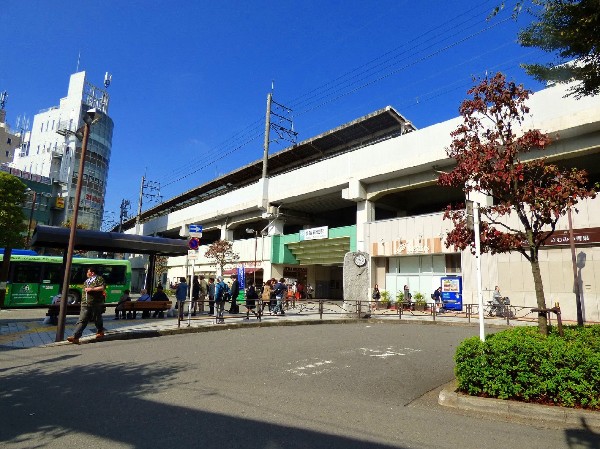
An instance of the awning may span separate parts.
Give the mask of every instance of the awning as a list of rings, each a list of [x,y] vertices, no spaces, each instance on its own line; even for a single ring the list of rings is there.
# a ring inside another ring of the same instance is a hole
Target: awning
[[[350,251],[350,237],[340,237],[325,239],[309,240],[287,243],[286,246],[292,253],[300,265],[343,265],[344,257],[346,253]]]
[[[77,229],[75,235],[74,248],[80,250],[117,253],[150,254],[168,256],[175,256],[186,255],[188,251],[187,240],[172,239],[166,238],[126,234],[122,233],[97,231]],[[47,247],[64,249],[68,247],[70,228],[40,225],[36,225],[31,241],[31,247]]]

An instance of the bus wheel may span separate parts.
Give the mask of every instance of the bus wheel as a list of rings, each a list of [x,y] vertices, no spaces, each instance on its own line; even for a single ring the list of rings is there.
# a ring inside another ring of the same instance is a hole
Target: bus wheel
[[[68,304],[75,304],[80,302],[81,298],[80,299],[80,294],[76,291],[70,291],[69,290],[67,300],[68,298]]]

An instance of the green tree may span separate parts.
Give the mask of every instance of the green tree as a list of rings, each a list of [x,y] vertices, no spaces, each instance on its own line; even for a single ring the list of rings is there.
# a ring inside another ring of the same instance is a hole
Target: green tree
[[[217,240],[208,246],[208,248],[205,253],[205,257],[212,260],[219,269],[219,273],[222,274],[224,269],[225,265],[229,263],[234,263],[239,259],[239,255],[232,250],[232,242],[225,240]]]
[[[538,308],[545,310],[546,306],[539,261],[539,249],[554,231],[558,220],[582,198],[595,198],[596,192],[589,188],[585,171],[574,169],[565,170],[548,163],[541,154],[533,154],[544,150],[552,142],[548,136],[535,129],[516,133],[530,109],[524,104],[531,93],[513,82],[507,82],[503,74],[499,73],[490,79],[486,78],[467,92],[473,97],[462,102],[460,110],[463,121],[451,135],[453,140],[447,151],[448,156],[456,160],[456,166],[451,172],[440,175],[438,183],[444,186],[460,188],[467,194],[480,191],[494,200],[491,206],[482,205],[479,209],[482,217],[480,233],[481,251],[493,254],[517,251],[530,262],[533,277]],[[474,232],[468,228],[464,206],[448,206],[444,218],[453,220],[454,227],[447,236],[446,245],[463,250],[467,248],[474,250]],[[543,335],[548,335],[547,318],[544,313],[538,313],[539,330]],[[509,214],[515,214],[518,219],[518,226],[506,219]]]
[[[16,177],[4,172],[0,172],[0,230],[0,247],[5,248],[3,262],[0,269],[0,304],[0,308],[4,307],[6,288],[5,288],[8,277],[8,272],[12,248],[19,248],[24,246],[24,236],[27,232],[26,218],[22,209],[22,205],[25,199],[25,193],[26,185]]]
[[[519,0],[514,3],[515,8],[513,13],[516,18],[526,5],[525,11],[534,17],[534,21],[522,30],[518,36],[520,44],[526,47],[537,47],[547,52],[555,54],[560,58],[556,63],[540,64],[522,64],[526,71],[540,81],[552,81],[562,83],[576,80],[580,82],[570,89],[570,95],[577,97],[600,94],[600,0]]]

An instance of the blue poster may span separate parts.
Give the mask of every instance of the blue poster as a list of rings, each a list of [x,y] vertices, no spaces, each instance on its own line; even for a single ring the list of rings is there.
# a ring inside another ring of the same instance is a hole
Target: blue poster
[[[441,278],[442,295],[442,299],[445,309],[450,310],[462,311],[462,277],[458,276],[454,276],[450,277],[445,277]]]
[[[237,267],[237,274],[239,286],[240,294],[237,299],[240,300],[244,300],[245,296],[245,270],[244,265],[242,265]]]

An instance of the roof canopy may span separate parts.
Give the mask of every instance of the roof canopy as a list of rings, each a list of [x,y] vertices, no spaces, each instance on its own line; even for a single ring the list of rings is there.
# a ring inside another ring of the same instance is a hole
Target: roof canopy
[[[79,250],[95,251],[117,253],[150,254],[168,256],[178,256],[187,254],[188,250],[187,241],[183,240],[127,234],[112,232],[104,232],[78,229],[75,236],[74,247]],[[31,245],[37,247],[68,248],[70,229],[63,227],[37,225],[32,236]]]

